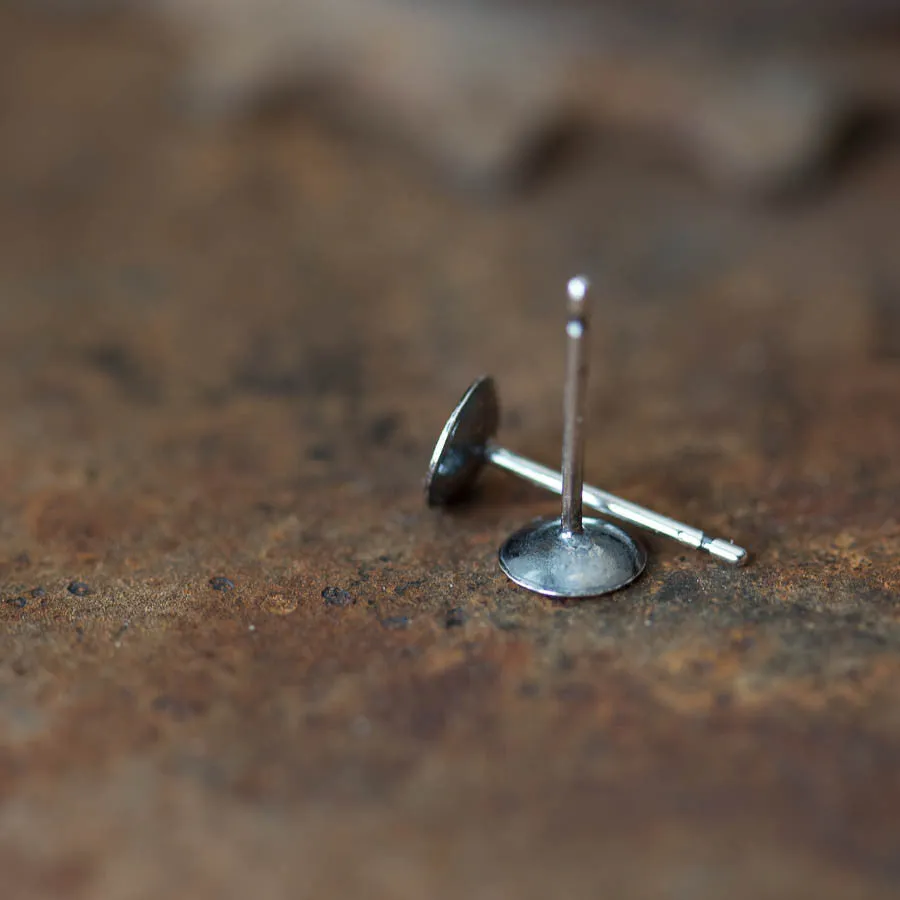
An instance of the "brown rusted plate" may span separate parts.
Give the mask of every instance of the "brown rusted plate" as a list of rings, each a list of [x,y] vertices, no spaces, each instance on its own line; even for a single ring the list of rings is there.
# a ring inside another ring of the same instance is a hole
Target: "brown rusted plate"
[[[594,159],[574,160],[542,191],[488,208],[443,192],[406,160],[288,117],[215,132],[185,125],[168,102],[179,56],[151,26],[111,18],[49,23],[5,6],[0,14],[0,851],[4,896],[15,897],[620,897],[896,897],[898,870],[900,490],[900,362],[881,326],[900,281],[897,242],[898,156],[876,152],[815,203],[790,209],[735,209],[612,142]],[[646,577],[613,598],[561,606],[513,587],[496,567],[496,547],[521,521],[554,512],[557,502],[497,472],[485,472],[478,497],[452,513],[426,509],[419,480],[448,407],[488,362],[504,386],[504,441],[541,461],[558,458],[562,348],[558,339],[558,283],[573,271],[603,269],[608,285],[598,304],[586,475],[591,481],[752,548],[754,564],[736,571],[656,541]]]

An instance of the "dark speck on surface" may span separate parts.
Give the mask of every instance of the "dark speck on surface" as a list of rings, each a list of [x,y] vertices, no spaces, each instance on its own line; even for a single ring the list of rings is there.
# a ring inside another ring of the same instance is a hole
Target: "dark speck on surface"
[[[67,587],[68,592],[75,596],[86,596],[92,594],[93,592],[89,585],[83,582],[73,581]]]
[[[685,571],[675,571],[670,573],[657,593],[654,599],[657,606],[672,605],[682,605],[690,602],[701,593],[698,579],[693,573]]]
[[[416,580],[408,581],[401,585],[398,585],[395,589],[395,594],[398,596],[403,596],[409,589],[418,587],[425,583],[425,579],[418,579]]]
[[[382,626],[389,629],[399,630],[409,627],[411,621],[409,617],[405,616],[396,616],[382,619],[381,621]]]
[[[136,359],[126,347],[111,343],[97,346],[89,350],[86,355],[86,362],[118,384],[125,394],[133,399],[148,401],[157,399],[156,386],[149,380]]]
[[[232,591],[235,587],[234,581],[224,576],[215,576],[209,579],[209,585],[213,590],[223,592]]]
[[[463,626],[466,622],[468,617],[464,609],[459,606],[448,611],[445,618],[445,627],[450,628]]]
[[[320,443],[312,446],[308,452],[308,458],[314,461],[325,462],[332,461],[335,457],[335,451],[332,445],[325,443]]]
[[[383,446],[389,443],[399,429],[400,421],[396,415],[389,414],[376,417],[370,424],[369,429],[369,437],[373,444],[377,446]]]
[[[345,607],[353,603],[353,599],[349,593],[345,590],[334,586],[328,586],[322,592],[322,596],[326,605],[330,606]]]
[[[25,597],[19,596],[20,597],[7,598],[5,602],[11,606],[19,608],[23,608],[27,605],[27,601]]]
[[[36,587],[30,591],[30,596],[34,599],[42,599],[47,596],[46,591],[43,587]]]

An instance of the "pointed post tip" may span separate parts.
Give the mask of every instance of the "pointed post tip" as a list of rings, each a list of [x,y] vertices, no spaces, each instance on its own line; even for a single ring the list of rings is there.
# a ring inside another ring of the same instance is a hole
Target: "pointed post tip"
[[[578,275],[569,280],[567,286],[567,291],[569,299],[572,303],[579,304],[584,301],[590,288],[590,281],[585,275]]]

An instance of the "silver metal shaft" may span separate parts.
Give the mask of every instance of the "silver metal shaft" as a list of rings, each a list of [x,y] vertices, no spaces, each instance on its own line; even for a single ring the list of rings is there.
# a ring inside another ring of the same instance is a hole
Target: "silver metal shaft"
[[[562,502],[561,525],[563,534],[578,534],[582,532],[582,503],[584,440],[584,418],[585,400],[588,372],[588,361],[585,344],[588,325],[587,298],[589,283],[586,278],[580,276],[570,280],[568,284],[568,305],[566,370],[564,392],[564,420],[562,462]]]
[[[726,562],[735,565],[743,565],[748,559],[747,550],[724,539],[710,537],[700,530],[627,501],[589,485],[582,485],[582,496],[583,504],[609,517],[635,525],[657,534],[663,535],[689,547],[707,552]],[[563,493],[563,479],[560,473],[489,442],[485,452],[485,460],[516,475],[533,484],[558,494]]]

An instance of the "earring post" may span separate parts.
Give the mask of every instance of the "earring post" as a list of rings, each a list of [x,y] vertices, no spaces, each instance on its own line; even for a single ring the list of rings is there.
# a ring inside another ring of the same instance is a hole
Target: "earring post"
[[[581,276],[569,280],[566,329],[567,341],[567,359],[563,401],[564,425],[560,489],[562,496],[561,517],[533,521],[512,534],[501,546],[498,555],[501,568],[510,579],[526,589],[552,597],[581,598],[601,596],[620,589],[633,581],[645,569],[647,554],[642,545],[621,529],[601,519],[583,516],[584,413],[588,368],[585,338],[588,324],[587,306],[588,280]]]
[[[585,398],[588,376],[588,360],[586,350],[586,341],[589,323],[587,298],[590,285],[584,275],[570,279],[567,287],[568,295],[567,349],[564,394],[564,425],[562,459],[562,499],[561,528],[564,535],[579,534],[583,531],[582,489],[583,481]]]

